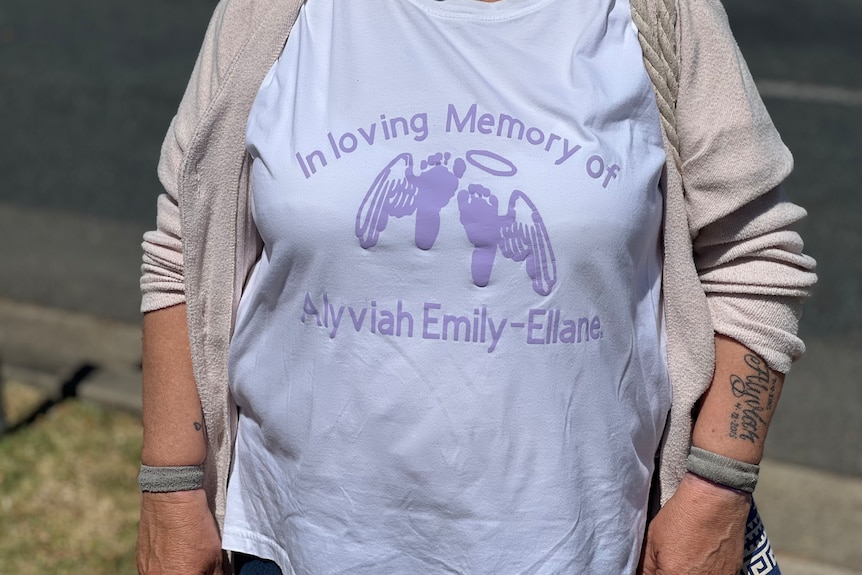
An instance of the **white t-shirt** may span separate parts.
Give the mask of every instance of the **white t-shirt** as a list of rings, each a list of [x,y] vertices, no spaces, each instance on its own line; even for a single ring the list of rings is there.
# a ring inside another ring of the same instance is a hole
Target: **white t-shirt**
[[[230,358],[231,391],[240,409],[224,536],[224,548],[274,559],[286,574],[470,574],[633,573],[642,536],[653,460],[670,402],[663,343],[659,239],[662,199],[658,184],[664,158],[658,115],[627,1],[517,0],[314,0],[306,4],[281,56],[261,86],[248,123],[247,146],[251,155],[254,217],[266,248],[242,296]]]

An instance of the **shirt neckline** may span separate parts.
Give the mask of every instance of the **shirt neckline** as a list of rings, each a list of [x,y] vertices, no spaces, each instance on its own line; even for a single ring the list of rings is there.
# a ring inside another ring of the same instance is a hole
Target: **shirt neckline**
[[[553,0],[499,0],[492,2],[487,2],[480,0],[408,0],[414,5],[434,16],[447,19],[485,21],[489,22],[509,20],[535,11]]]

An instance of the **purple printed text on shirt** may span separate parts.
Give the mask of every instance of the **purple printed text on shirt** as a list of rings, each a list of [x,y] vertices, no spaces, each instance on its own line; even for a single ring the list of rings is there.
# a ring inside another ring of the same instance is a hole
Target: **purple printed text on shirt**
[[[307,291],[299,320],[308,326],[324,329],[331,339],[335,339],[343,330],[352,328],[355,333],[456,343],[485,345],[488,353],[494,353],[505,334],[511,334],[529,345],[582,344],[602,339],[604,335],[600,316],[596,314],[573,315],[556,308],[530,308],[522,318],[496,317],[486,305],[474,308],[471,313],[448,313],[439,302],[424,302],[420,305],[407,305],[402,299],[385,305],[373,299],[365,306],[333,303],[325,291],[318,301]]]

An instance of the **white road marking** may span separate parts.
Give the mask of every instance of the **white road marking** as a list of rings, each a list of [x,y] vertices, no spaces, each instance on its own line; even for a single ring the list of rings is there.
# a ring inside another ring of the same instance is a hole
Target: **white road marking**
[[[757,86],[760,93],[764,98],[771,98],[800,101],[807,101],[826,104],[836,104],[852,106],[862,106],[862,90],[852,90],[840,87],[771,80],[762,80],[757,82]]]

